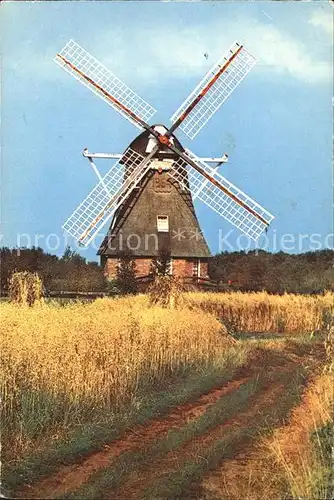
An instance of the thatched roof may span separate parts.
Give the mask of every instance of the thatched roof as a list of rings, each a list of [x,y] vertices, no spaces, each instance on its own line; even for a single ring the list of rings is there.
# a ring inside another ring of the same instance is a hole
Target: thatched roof
[[[129,252],[138,257],[153,257],[159,255],[159,249],[170,247],[171,257],[200,258],[207,258],[211,255],[207,244],[201,232],[195,212],[191,196],[189,192],[181,188],[178,183],[169,176],[168,171],[160,173],[152,170],[144,178],[139,188],[135,189],[115,214],[107,236],[101,244],[98,254],[108,256],[116,256],[121,252]],[[132,149],[139,150],[143,155],[145,151],[148,139],[148,133],[144,132],[137,137],[130,146]],[[169,226],[169,232],[157,232],[157,219],[159,215],[168,216]],[[183,150],[179,142],[174,137],[175,144]]]

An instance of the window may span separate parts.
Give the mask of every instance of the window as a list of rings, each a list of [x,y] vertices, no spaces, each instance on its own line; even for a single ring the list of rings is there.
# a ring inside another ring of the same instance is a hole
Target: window
[[[158,215],[157,218],[157,228],[158,232],[169,232],[169,221],[168,216],[164,215]]]
[[[171,275],[172,275],[173,271],[173,262],[172,257],[168,262],[168,274]]]
[[[200,261],[201,260],[197,259],[193,262],[193,277],[199,277],[200,275]]]
[[[157,263],[156,273],[159,275],[159,274],[163,274],[166,273],[166,275],[172,275],[173,271],[173,262],[172,258],[169,260],[163,265],[161,261],[159,260],[156,261]],[[162,272],[162,268],[165,267],[165,268]],[[159,269],[161,270],[159,273]]]

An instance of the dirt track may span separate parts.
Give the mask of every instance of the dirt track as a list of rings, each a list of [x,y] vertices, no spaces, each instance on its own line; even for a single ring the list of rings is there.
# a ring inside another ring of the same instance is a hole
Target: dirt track
[[[24,498],[26,494],[31,498],[53,498],[76,489],[84,483],[94,471],[109,465],[123,453],[133,450],[137,450],[153,442],[167,434],[170,429],[184,425],[192,419],[198,418],[208,407],[214,403],[221,397],[235,390],[248,380],[250,377],[241,377],[220,388],[215,389],[204,395],[194,402],[183,405],[176,408],[163,419],[152,421],[145,425],[137,428],[123,437],[123,439],[112,442],[105,446],[103,451],[93,454],[81,463],[64,467],[54,475],[42,481],[35,486],[24,490],[20,492],[20,497]]]
[[[223,386],[215,389],[197,399],[195,402],[185,404],[174,409],[164,418],[154,420],[125,434],[122,439],[106,444],[104,449],[73,465],[63,467],[55,474],[30,487],[26,487],[16,494],[20,498],[56,498],[73,491],[85,484],[93,473],[115,463],[125,452],[136,451],[149,447],[159,439],[164,438],[171,429],[178,429],[204,414],[207,409],[221,398],[236,391],[256,375],[260,373],[266,379],[266,383],[249,400],[246,410],[233,416],[226,421],[194,439],[185,442],[179,448],[143,465],[139,470],[129,474],[117,489],[104,491],[103,499],[124,499],[128,500],[140,498],[146,489],[170,474],[176,471],[188,460],[193,460],[201,450],[207,449],[224,436],[235,435],[230,444],[236,456],[247,444],[247,439],[239,437],[238,430],[247,429],[250,423],[258,421],[260,417],[266,422],[266,411],[283,398],[285,386],[282,382],[282,375],[292,373],[304,362],[311,363],[313,358],[309,353],[301,354],[268,349],[264,351],[258,350],[248,364],[239,371],[234,380]]]

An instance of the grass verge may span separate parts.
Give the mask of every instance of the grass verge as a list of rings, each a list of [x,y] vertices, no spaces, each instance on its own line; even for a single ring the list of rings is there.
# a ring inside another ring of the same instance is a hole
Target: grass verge
[[[301,498],[317,498],[321,499],[332,498],[330,494],[333,490],[333,458],[332,454],[333,446],[333,381],[330,373],[322,373],[313,380],[305,393],[302,404],[294,410],[287,426],[276,431],[264,443],[263,453],[267,453],[268,475],[274,467],[284,483],[284,493],[287,497],[296,499]]]
[[[327,424],[315,430],[311,436],[311,440],[313,447],[313,456],[314,458],[313,471],[312,492],[313,498],[334,498],[334,433],[333,420],[331,419]]]

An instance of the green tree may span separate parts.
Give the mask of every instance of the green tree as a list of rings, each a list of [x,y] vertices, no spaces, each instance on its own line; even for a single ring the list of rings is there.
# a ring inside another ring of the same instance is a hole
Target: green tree
[[[136,264],[132,254],[127,252],[121,252],[118,257],[119,261],[116,274],[116,281],[115,283],[121,294],[136,294],[138,290],[136,278]]]
[[[79,253],[74,250],[71,249],[69,245],[68,244],[64,251],[62,258],[63,261],[68,263],[69,262],[70,262],[76,265],[85,265],[86,263],[86,259],[79,254]]]
[[[158,256],[152,259],[151,266],[151,273],[154,276],[169,276],[171,273],[170,268],[171,270],[171,251],[169,247],[165,246],[159,249]]]

